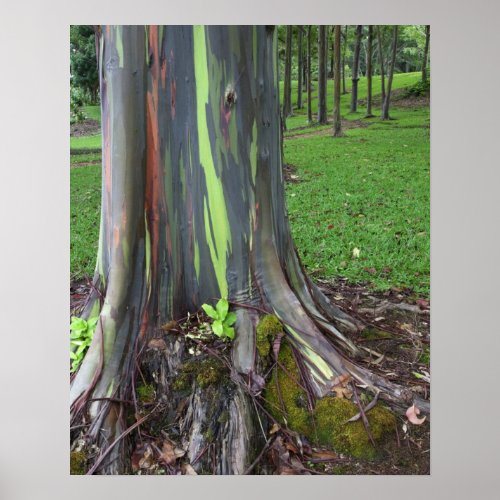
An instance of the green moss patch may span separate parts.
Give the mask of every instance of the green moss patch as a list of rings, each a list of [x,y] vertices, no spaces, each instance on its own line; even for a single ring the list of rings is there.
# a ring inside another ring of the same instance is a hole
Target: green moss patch
[[[307,406],[307,394],[297,383],[300,379],[300,374],[294,359],[291,346],[284,342],[281,347],[279,358],[281,364],[285,369],[278,368],[274,373],[265,390],[265,397],[268,409],[277,421],[306,436],[311,442],[357,458],[371,459],[375,458],[377,451],[372,444],[361,419],[355,422],[347,421],[359,412],[357,405],[349,400],[328,396],[317,401],[315,409],[312,413]],[[376,443],[381,443],[388,433],[394,429],[395,417],[388,409],[378,405],[367,413],[371,433]]]
[[[262,358],[269,356],[272,341],[276,336],[283,331],[283,325],[275,315],[265,315],[260,320],[256,329],[256,344],[257,350]]]
[[[211,358],[201,361],[192,361],[184,364],[179,372],[173,383],[174,390],[182,391],[190,388],[192,383],[194,379],[200,387],[204,388],[218,383],[222,381],[225,375],[226,369],[223,363],[219,360],[215,358]]]
[[[70,455],[70,475],[86,475],[86,454],[82,451],[73,451]]]

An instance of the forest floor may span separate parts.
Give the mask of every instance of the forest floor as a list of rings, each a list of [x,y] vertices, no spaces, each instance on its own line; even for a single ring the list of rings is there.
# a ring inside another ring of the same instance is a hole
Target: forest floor
[[[344,138],[333,139],[331,125],[307,125],[305,110],[296,110],[294,116],[288,119],[284,145],[286,192],[292,234],[305,269],[332,300],[349,313],[369,326],[353,339],[370,353],[370,369],[410,387],[424,398],[428,398],[430,389],[430,152],[430,113],[428,96],[405,97],[405,88],[418,81],[419,74],[395,75],[392,120],[383,123],[378,117],[364,118],[365,78],[359,82],[359,108],[357,113],[349,113],[350,93],[342,97]],[[89,120],[71,128],[71,168],[71,188],[71,313],[77,315],[89,291],[88,279],[93,273],[97,251],[100,210],[100,155],[99,107],[89,106],[85,110]],[[303,456],[294,461],[297,474],[430,474],[430,425],[428,421],[418,426],[410,424],[405,417],[398,417],[393,439],[389,439],[376,460],[368,462],[334,454],[316,453],[313,458]],[[374,78],[374,113],[379,114],[380,100]],[[260,459],[272,467],[272,449]],[[329,107],[334,83],[329,81]],[[314,93],[313,113],[317,100]],[[291,87],[296,94],[296,83]]]

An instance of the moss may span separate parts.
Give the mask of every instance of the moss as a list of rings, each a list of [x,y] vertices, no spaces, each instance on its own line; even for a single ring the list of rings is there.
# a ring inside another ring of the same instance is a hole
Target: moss
[[[221,361],[215,358],[210,358],[205,360],[188,362],[183,365],[173,383],[174,390],[182,391],[190,388],[193,380],[195,379],[199,386],[203,388],[219,383],[224,379],[225,367]]]
[[[264,358],[268,356],[270,352],[271,343],[275,336],[282,332],[283,328],[282,324],[275,315],[265,315],[260,320],[256,329],[256,344],[257,350],[262,358]]]
[[[328,396],[317,401],[316,406],[312,415],[307,406],[307,394],[294,380],[300,381],[300,374],[295,362],[291,347],[287,342],[283,342],[280,350],[279,359],[285,370],[279,368],[273,372],[273,376],[267,385],[264,393],[268,409],[277,421],[304,435],[313,443],[331,448],[339,452],[359,458],[371,459],[376,456],[377,451],[373,446],[361,420],[354,422],[346,422],[359,412],[358,408],[352,401]],[[371,433],[376,443],[381,443],[386,434],[394,429],[395,417],[390,411],[381,406],[377,406],[367,413]]]
[[[82,451],[74,451],[70,453],[70,475],[86,475],[86,454]]]
[[[422,363],[428,366],[430,365],[430,349],[427,347],[425,347],[423,352],[422,353],[419,358],[419,363]]]
[[[280,368],[274,370],[272,378],[266,386],[265,393],[265,397],[269,411],[277,421],[287,425],[292,429],[304,434],[306,434],[310,428],[311,420],[311,415],[307,407],[307,394],[293,379],[300,381],[300,375],[293,356],[292,350],[289,344],[285,341],[281,345],[279,356],[280,363],[286,370],[286,372]],[[288,376],[287,371],[292,377]]]
[[[367,327],[361,332],[361,336],[365,339],[369,340],[373,340],[388,339],[392,338],[391,334],[375,327]]]
[[[316,431],[319,442],[323,445],[329,446],[338,451],[359,458],[371,459],[375,457],[376,451],[372,444],[361,419],[355,422],[346,422],[359,412],[358,407],[350,400],[331,397],[325,397],[317,402],[315,413]],[[381,442],[386,434],[394,429],[395,417],[389,410],[381,406],[377,406],[367,413],[371,433],[375,442]]]
[[[144,384],[136,387],[136,392],[137,398],[140,403],[149,403],[155,400],[155,390],[152,384]]]

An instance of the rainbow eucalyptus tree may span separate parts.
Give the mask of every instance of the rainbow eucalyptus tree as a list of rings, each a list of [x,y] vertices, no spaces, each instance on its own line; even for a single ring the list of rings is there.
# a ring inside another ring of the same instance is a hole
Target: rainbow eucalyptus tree
[[[222,382],[208,391],[195,381],[182,422],[182,436],[189,460],[200,467],[208,462],[214,473],[227,474],[243,473],[255,457],[265,415],[250,396],[263,388],[256,345],[256,325],[263,311],[273,312],[282,322],[312,395],[318,399],[330,392],[336,377],[347,373],[387,399],[406,404],[408,399],[400,388],[376,376],[354,361],[362,355],[348,336],[362,327],[329,301],[303,272],[292,243],[285,205],[281,157],[276,32],[271,26],[106,26],[98,29],[103,141],[102,204],[99,247],[93,289],[82,316],[100,316],[91,345],[78,371],[71,378],[72,437],[98,446],[98,459],[88,473],[124,473],[128,468],[126,435],[131,424],[127,405],[133,400],[137,356],[162,324],[182,317],[215,298],[227,297],[237,315],[235,340],[231,344],[231,390]],[[181,335],[166,335],[165,349],[149,362],[156,363],[157,390],[165,407],[164,418],[167,423],[176,416],[171,379],[181,366],[185,343]],[[208,424],[212,425],[210,453],[206,453]]]

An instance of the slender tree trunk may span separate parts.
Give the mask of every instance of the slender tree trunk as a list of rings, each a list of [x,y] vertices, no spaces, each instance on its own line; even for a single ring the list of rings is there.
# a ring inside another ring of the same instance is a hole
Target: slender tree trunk
[[[302,99],[303,85],[302,79],[303,75],[303,68],[304,64],[303,59],[303,26],[297,26],[298,30],[298,75],[297,98],[297,109],[303,109]]]
[[[360,50],[361,46],[362,33],[363,29],[362,25],[356,25],[356,36],[354,52],[353,58],[352,75],[352,80],[351,101],[350,112],[356,112],[357,110],[358,90],[359,72]]]
[[[384,53],[383,48],[381,31],[380,26],[377,26],[378,51],[379,55],[380,74],[381,82],[381,94],[382,104],[385,100],[386,93],[385,88],[385,83],[384,60]]]
[[[73,444],[88,450],[88,473],[119,474],[130,470],[129,448],[136,430],[146,418],[156,419],[162,430],[185,450],[185,460],[198,472],[221,474],[243,474],[262,448],[261,434],[269,431],[267,416],[257,404],[263,387],[263,359],[256,347],[256,325],[264,310],[280,318],[287,340],[301,364],[301,379],[313,401],[331,392],[339,377],[349,374],[358,382],[405,409],[414,399],[412,395],[350,360],[359,358],[362,353],[346,335],[363,327],[332,304],[303,272],[292,242],[286,211],[280,148],[279,92],[276,29],[266,26],[131,26],[103,26],[99,50],[103,144],[101,226],[94,286],[81,317],[98,317],[94,338],[77,372],[72,376],[70,396]],[[234,342],[219,346],[225,372],[221,380],[207,384],[195,377],[184,391],[177,383],[187,364],[201,366],[212,357],[215,347],[189,352],[188,338],[178,333],[179,320],[217,297],[227,297],[237,317]],[[143,417],[137,411],[135,383],[139,364],[141,376],[155,385],[156,405]]]
[[[343,95],[347,93],[346,87],[345,72],[345,56],[347,45],[348,25],[345,25],[344,34],[344,43],[342,53],[342,70],[341,68],[342,76],[342,93]]]
[[[366,56],[366,61],[367,67],[366,71],[367,85],[367,108],[365,117],[368,118],[373,116],[372,111],[372,72],[373,74],[372,65],[372,59],[373,37],[373,26],[370,25],[368,28],[368,38]]]
[[[283,117],[285,129],[286,131],[286,119],[292,115],[291,92],[291,77],[292,55],[292,26],[288,24],[287,29],[286,40],[285,63],[284,88],[283,111]]]
[[[332,30],[331,42],[330,47],[331,47],[330,54],[330,69],[329,74],[330,78],[334,78],[335,77],[334,74],[334,30]]]
[[[430,26],[426,25],[425,31],[426,37],[424,52],[422,66],[422,81],[426,82],[427,80],[427,64],[429,51],[430,33]]]
[[[390,120],[389,113],[390,101],[392,84],[394,72],[397,50],[398,31],[398,27],[396,24],[393,28],[393,34],[392,53],[389,71],[388,79],[387,92],[383,103],[382,116],[382,120]]]
[[[325,55],[326,51],[326,25],[319,25],[319,36],[318,59],[319,63],[318,80],[318,122],[321,124],[326,124],[327,122],[326,88],[326,59]]]
[[[334,137],[341,137],[342,135],[341,121],[340,104],[340,79],[336,76],[340,74],[340,55],[341,33],[341,25],[335,25],[335,40],[334,44],[335,50],[334,58],[335,62],[335,73],[336,77],[334,83],[334,118],[333,116],[334,128],[333,132]]]
[[[307,106],[308,122],[312,124],[312,84],[311,79],[312,75],[311,66],[311,36],[312,26],[309,24],[307,32]]]

